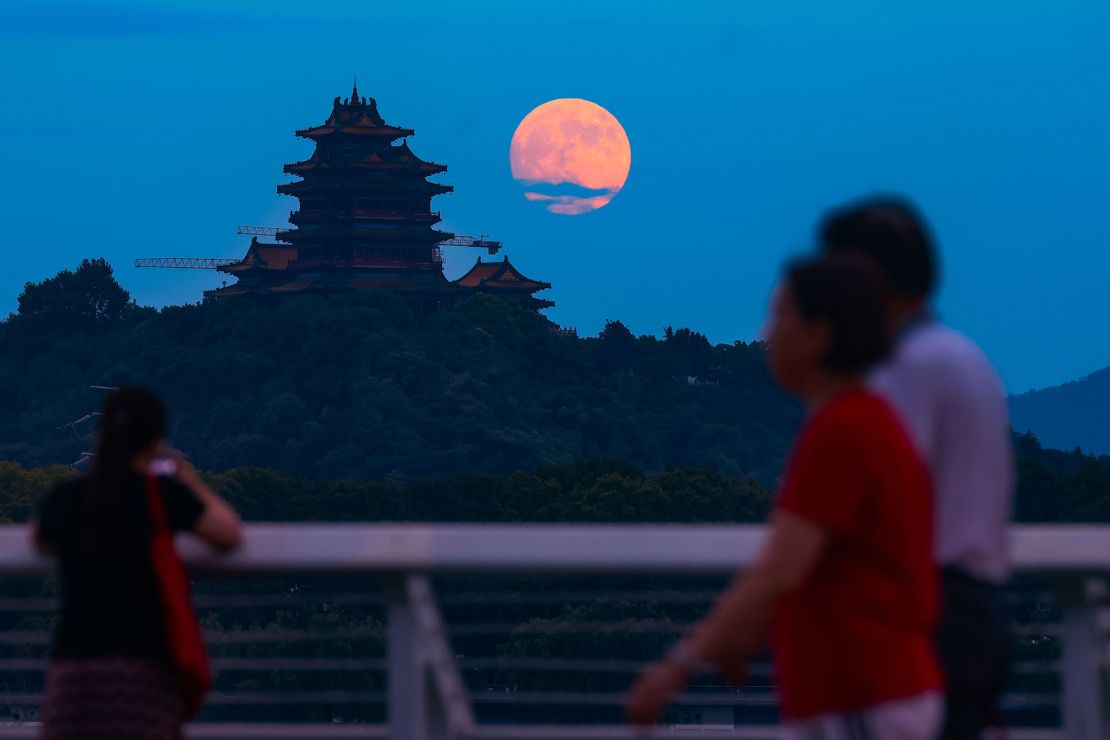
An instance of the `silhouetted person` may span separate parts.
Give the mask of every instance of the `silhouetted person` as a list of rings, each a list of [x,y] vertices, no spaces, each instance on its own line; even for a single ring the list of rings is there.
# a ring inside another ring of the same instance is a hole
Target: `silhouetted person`
[[[741,573],[706,618],[662,660],[644,671],[629,695],[629,719],[642,725],[656,720],[667,703],[703,665],[710,664],[734,680],[742,680],[746,665],[770,633],[785,739],[844,740],[861,736],[886,740],[934,740],[942,719],[941,675],[932,639],[938,607],[939,580],[932,554],[932,496],[927,472],[903,426],[885,401],[864,386],[865,373],[886,354],[888,343],[876,278],[856,262],[824,260],[792,266],[774,299],[766,347],[773,379],[804,402],[807,417],[793,447],[773,511],[767,539],[753,566]]]
[[[1012,444],[1004,386],[985,356],[970,340],[936,320],[930,305],[938,274],[932,238],[921,217],[910,204],[898,198],[879,198],[854,204],[828,214],[819,235],[826,254],[853,254],[868,260],[882,273],[888,285],[886,311],[888,324],[896,344],[891,358],[873,374],[870,386],[890,401],[909,429],[932,474],[936,500],[936,557],[943,570],[943,610],[936,641],[948,683],[944,740],[976,738],[993,718],[997,699],[1005,684],[1011,646],[999,587],[1007,581],[1010,569],[1007,535],[1012,505],[1013,477]]]
[[[210,489],[180,453],[165,448],[166,413],[162,402],[146,389],[127,386],[111,393],[104,404],[97,449],[91,474],[61,483],[42,500],[33,532],[37,548],[57,555],[61,579],[61,611],[47,677],[43,713],[43,737],[47,740],[139,740],[180,739],[186,711],[171,659],[158,582],[150,560],[153,525],[148,500],[155,485],[169,526],[173,531],[190,531],[219,550],[231,550],[241,542],[241,524],[234,510]],[[175,469],[172,477],[147,478],[156,464]]]

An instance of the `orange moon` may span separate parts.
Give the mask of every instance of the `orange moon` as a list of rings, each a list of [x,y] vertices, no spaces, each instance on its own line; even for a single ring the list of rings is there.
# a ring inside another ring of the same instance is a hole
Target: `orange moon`
[[[552,100],[533,109],[518,125],[510,144],[510,161],[512,176],[525,187],[525,196],[528,200],[542,202],[550,212],[566,215],[576,215],[603,208],[623,188],[630,170],[631,152],[629,140],[619,121],[603,107],[584,99],[564,98]]]

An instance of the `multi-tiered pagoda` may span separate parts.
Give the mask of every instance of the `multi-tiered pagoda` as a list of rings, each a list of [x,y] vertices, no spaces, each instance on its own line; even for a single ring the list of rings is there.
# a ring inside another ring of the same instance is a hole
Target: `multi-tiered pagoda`
[[[322,125],[296,131],[296,135],[314,142],[315,150],[309,159],[284,166],[284,172],[301,179],[278,186],[277,192],[297,198],[301,206],[289,218],[293,228],[276,231],[277,244],[253,240],[243,260],[217,268],[238,278],[238,282],[212,292],[218,296],[252,293],[278,294],[304,291],[379,287],[400,291],[420,306],[436,305],[463,295],[477,287],[448,281],[443,274],[440,244],[455,235],[434,228],[441,218],[431,207],[432,197],[453,191],[452,186],[430,181],[429,177],[446,171],[447,166],[423,160],[412,152],[405,139],[415,131],[385,123],[373,98],[360,97],[356,85],[349,99],[335,98],[330,116]],[[552,304],[532,297],[524,285],[540,291],[550,285],[521,277],[507,290],[498,290],[498,285],[486,285],[482,289],[540,307]]]

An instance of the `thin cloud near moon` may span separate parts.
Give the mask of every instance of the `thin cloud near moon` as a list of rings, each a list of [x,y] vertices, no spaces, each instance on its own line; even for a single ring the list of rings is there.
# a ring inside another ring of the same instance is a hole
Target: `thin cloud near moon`
[[[577,215],[605,207],[624,186],[630,170],[631,154],[629,139],[619,121],[605,109],[590,101],[574,98],[551,100],[535,108],[519,123],[510,146],[510,163],[513,177],[526,187],[525,198],[544,203],[550,212],[566,215]]]

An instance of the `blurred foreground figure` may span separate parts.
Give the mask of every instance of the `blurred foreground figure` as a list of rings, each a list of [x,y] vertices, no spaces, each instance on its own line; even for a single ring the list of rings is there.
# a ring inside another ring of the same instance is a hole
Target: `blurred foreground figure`
[[[741,574],[705,619],[661,661],[646,668],[629,695],[628,712],[633,723],[656,722],[667,702],[708,663],[736,682],[743,681],[745,668],[770,632],[783,726],[782,737],[799,740],[847,740],[866,737],[887,740],[934,740],[942,720],[941,676],[933,644],[939,586],[932,551],[932,494],[926,470],[907,433],[885,401],[864,386],[865,373],[885,356],[888,345],[877,278],[857,262],[829,260],[799,264],[790,269],[773,302],[767,347],[770,370],[777,382],[804,402],[808,417],[794,444],[774,509],[766,543],[753,566]]]
[[[162,542],[173,558],[171,532],[189,530],[219,550],[233,550],[241,541],[241,525],[235,511],[206,486],[181,453],[165,448],[166,412],[158,398],[144,389],[126,386],[110,394],[104,406],[92,474],[60,484],[43,499],[33,531],[37,548],[57,555],[61,579],[61,611],[48,672],[43,712],[44,740],[165,740],[182,738],[182,727],[197,693],[182,690],[189,680],[179,665],[182,645],[192,627],[194,658],[206,675],[207,665],[185,583],[179,582],[178,601],[168,607],[164,555],[155,543]],[[180,579],[185,575],[176,562]]]
[[[820,237],[826,255],[855,255],[870,262],[881,272],[887,284],[886,319],[895,343],[892,357],[871,376],[870,385],[896,408],[931,471],[935,494],[936,558],[943,570],[943,609],[936,639],[947,682],[946,719],[942,739],[951,740],[977,738],[994,717],[995,705],[1006,681],[1010,643],[1000,592],[1010,571],[1007,530],[1011,516],[1013,481],[1012,445],[1004,387],[984,354],[968,339],[934,319],[929,302],[935,290],[937,270],[932,241],[925,225],[911,205],[894,197],[860,202],[830,213],[821,226]]]

